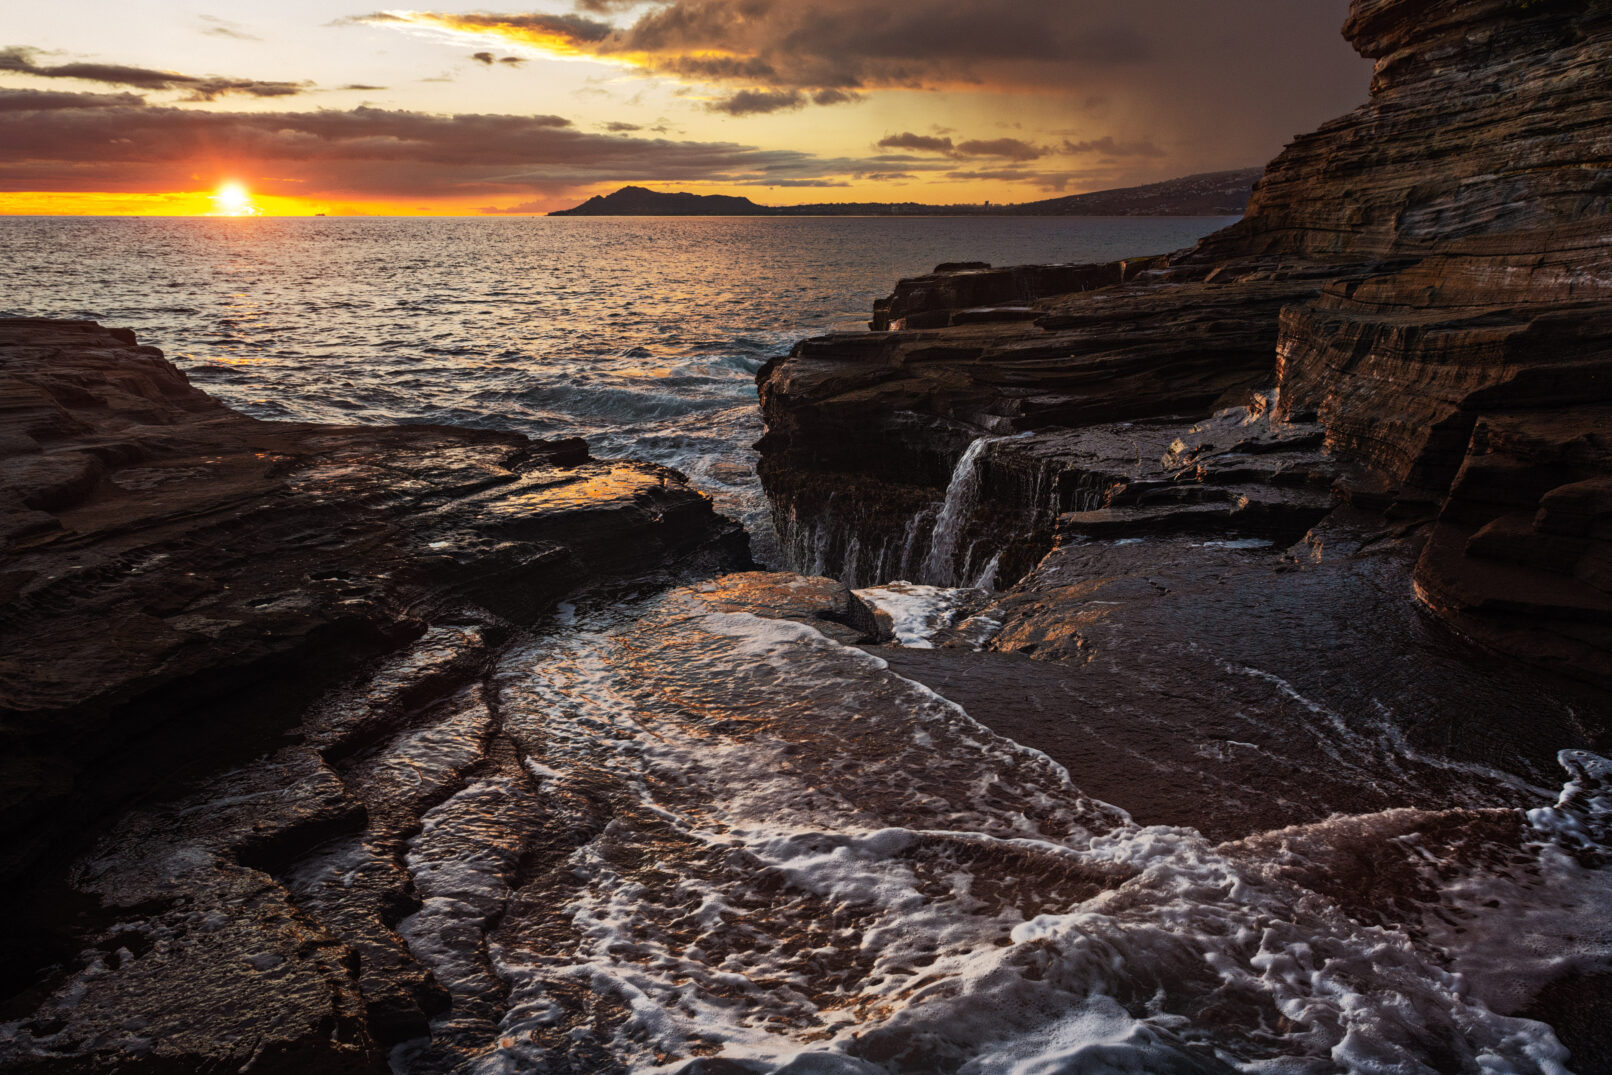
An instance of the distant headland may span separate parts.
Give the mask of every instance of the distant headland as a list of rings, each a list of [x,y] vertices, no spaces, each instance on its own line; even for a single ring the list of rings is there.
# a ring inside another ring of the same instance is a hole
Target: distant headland
[[[1248,205],[1253,186],[1263,173],[1261,168],[1199,174],[1141,186],[1113,189],[1024,203],[935,205],[910,202],[891,203],[881,202],[824,203],[769,207],[738,196],[653,191],[640,186],[626,186],[608,195],[596,196],[573,208],[551,212],[551,216],[967,216],[1205,216],[1242,214]]]

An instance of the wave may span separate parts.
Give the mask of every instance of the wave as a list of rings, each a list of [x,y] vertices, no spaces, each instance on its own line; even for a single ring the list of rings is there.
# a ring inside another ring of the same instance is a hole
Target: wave
[[[485,806],[510,789],[466,788],[508,828],[461,847],[458,866],[432,851],[432,820],[416,843],[438,892],[403,930],[449,982],[483,936],[489,972],[510,992],[495,1031],[461,1046],[472,1071],[529,1070],[594,1053],[637,1072],[1099,1072],[1566,1071],[1567,1054],[1547,1025],[1507,1013],[1552,975],[1612,967],[1612,885],[1598,860],[1612,810],[1606,762],[1575,755],[1569,788],[1532,812],[1483,807],[1360,814],[1217,845],[1190,828],[1137,825],[1122,811],[1086,796],[1050,758],[990,732],[941,695],[892,673],[881,658],[757,610],[809,601],[822,580],[740,575],[676,592],[631,611],[576,616],[498,670],[499,711],[538,786],[524,805]],[[526,883],[487,879],[490,850],[533,838],[523,825],[576,825],[577,838]],[[506,908],[444,952],[429,942],[486,899]],[[1503,922],[1487,910],[1497,898],[1509,909]]]

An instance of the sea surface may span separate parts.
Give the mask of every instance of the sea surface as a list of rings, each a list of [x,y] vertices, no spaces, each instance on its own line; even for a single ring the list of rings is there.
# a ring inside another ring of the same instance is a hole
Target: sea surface
[[[835,329],[865,329],[874,299],[890,293],[897,280],[957,259],[1010,264],[1104,261],[1179,249],[1231,222],[1231,218],[499,218],[0,218],[0,315],[86,318],[136,330],[142,342],[160,347],[200,388],[256,417],[349,423],[418,421],[513,429],[539,437],[585,436],[596,457],[631,455],[680,468],[755,532],[763,555],[771,541],[750,447],[761,434],[753,377],[758,367],[799,339]]]
[[[624,1072],[687,1075],[1117,1075],[1539,1073],[1579,1071],[1550,1025],[1516,1014],[1542,982],[1612,969],[1612,762],[1564,748],[1559,770],[1465,759],[1410,744],[1391,688],[1364,683],[1373,703],[1344,710],[1270,666],[1226,665],[1243,701],[1167,772],[1139,748],[1133,781],[1168,796],[1169,782],[1227,773],[1226,756],[1261,756],[1315,801],[1344,784],[1388,809],[1310,810],[1304,823],[1259,825],[1212,837],[1188,825],[1145,824],[1085,791],[1056,760],[980,724],[959,704],[896,670],[982,601],[978,589],[889,580],[863,594],[891,615],[900,650],[843,646],[807,626],[745,611],[798,599],[817,583],[747,574],[572,604],[504,650],[487,681],[345,765],[341,777],[424,804],[402,862],[360,837],[338,840],[288,868],[282,880],[305,907],[342,907],[367,877],[407,869],[421,902],[395,928],[453,999],[425,1038],[396,1047],[392,1066],[405,1073]],[[941,219],[57,220],[0,218],[0,314],[84,318],[136,329],[213,394],[261,418],[349,422],[432,421],[587,437],[597,456],[637,455],[678,467],[750,527],[764,559],[772,541],[754,473],[755,370],[802,336],[863,325],[874,298],[941,261],[1081,262],[1177,249],[1225,222],[1219,219]],[[1078,735],[1183,736],[1121,726],[1077,696],[1062,717]],[[1352,602],[1394,602],[1405,638],[1429,634],[1391,579]],[[1186,636],[1135,665],[1161,692],[1193,690],[1169,677],[1169,646],[1193,646]],[[1573,702],[1532,699],[1560,728],[1575,726]],[[1230,543],[1218,555],[1276,556],[1260,542]],[[935,522],[969,486],[966,456]],[[1574,1017],[1594,1022],[1605,991],[1580,1000]],[[447,646],[463,629],[442,626],[421,644]],[[1228,783],[1227,799],[1259,794]]]

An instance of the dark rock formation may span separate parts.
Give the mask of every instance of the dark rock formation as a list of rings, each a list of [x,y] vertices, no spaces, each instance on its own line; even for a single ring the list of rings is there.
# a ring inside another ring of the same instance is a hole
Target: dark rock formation
[[[108,1071],[137,1059],[158,1070],[381,1070],[385,1045],[419,1032],[441,993],[391,930],[411,898],[394,862],[419,812],[389,823],[458,778],[452,750],[433,751],[434,778],[346,782],[371,744],[393,738],[422,708],[458,706],[471,741],[492,733],[476,695],[491,646],[580,586],[633,577],[699,556],[714,567],[746,564],[745,536],[673,471],[644,463],[591,461],[582,441],[534,442],[520,435],[429,426],[340,427],[255,421],[198,392],[157,350],[92,322],[0,321],[0,498],[6,545],[0,560],[1,883],[6,891],[4,961],[9,991],[29,986],[42,964],[79,981],[72,1010],[41,1009],[0,1054],[0,1066]],[[290,898],[296,882],[274,873],[305,849],[360,828],[368,818],[375,855],[317,926],[304,911],[324,897]],[[93,825],[138,797],[143,801],[64,884],[58,871]],[[225,784],[166,804],[222,767],[258,757]],[[369,670],[367,681],[308,710],[315,698]]]
[[[801,564],[863,580],[925,565],[929,581],[968,581],[994,549],[1001,579],[1020,576],[1055,538],[1220,530],[1234,536],[1274,525],[1281,537],[1338,501],[1426,525],[1414,579],[1422,598],[1470,636],[1584,680],[1612,683],[1612,530],[1606,511],[1612,416],[1612,83],[1612,5],[1600,0],[1431,4],[1414,0],[1356,0],[1345,32],[1377,65],[1370,103],[1292,144],[1265,172],[1244,220],[1185,252],[1140,264],[960,269],[903,282],[874,312],[875,335],[809,339],[759,376],[766,420],[761,472]],[[1206,466],[1171,446],[1214,412],[1231,407]],[[951,500],[951,524],[938,563],[929,534]],[[1008,437],[969,456],[972,479],[956,468],[980,437]]]
[[[769,215],[773,210],[742,197],[717,195],[700,195],[684,192],[659,192],[636,186],[626,186],[606,196],[595,196],[571,209],[553,211],[550,216],[736,216]]]

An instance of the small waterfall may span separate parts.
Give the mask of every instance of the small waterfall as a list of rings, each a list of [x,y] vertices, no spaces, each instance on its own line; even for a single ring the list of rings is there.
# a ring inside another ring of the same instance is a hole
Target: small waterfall
[[[988,446],[1004,438],[996,437],[981,437],[971,443],[957,464],[950,481],[944,501],[935,519],[928,556],[924,564],[923,581],[933,585],[953,585],[955,577],[954,559],[961,533],[978,501],[981,484],[979,462]]]
[[[1003,551],[998,550],[987,563],[973,584],[975,588],[992,592],[997,588],[997,576]]]
[[[926,531],[926,527],[933,521],[936,509],[932,507],[917,511],[909,521],[904,534],[901,555],[895,577],[902,579],[910,579],[915,565],[914,561],[920,539]]]
[[[848,543],[843,558],[843,568],[841,574],[841,581],[849,588],[854,588],[859,584],[857,574],[861,550],[861,541],[858,535],[853,534]]]

